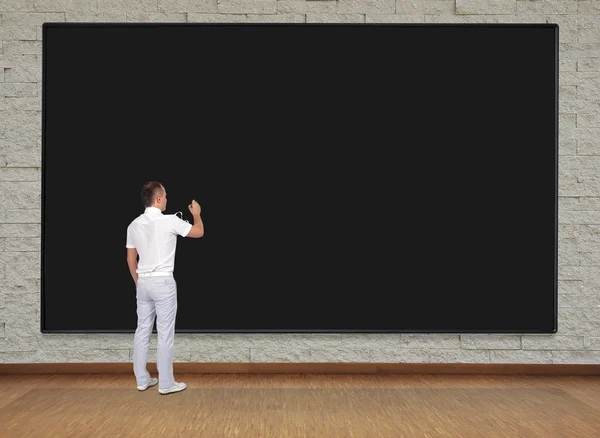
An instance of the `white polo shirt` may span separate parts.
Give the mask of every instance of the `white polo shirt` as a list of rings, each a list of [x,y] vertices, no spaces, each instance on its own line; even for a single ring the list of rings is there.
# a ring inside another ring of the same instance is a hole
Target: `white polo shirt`
[[[161,272],[173,272],[177,240],[177,235],[184,237],[191,231],[192,225],[175,215],[164,215],[158,207],[147,207],[143,213],[131,222],[127,229],[127,235],[126,248],[136,248],[139,255],[137,274],[154,271]]]

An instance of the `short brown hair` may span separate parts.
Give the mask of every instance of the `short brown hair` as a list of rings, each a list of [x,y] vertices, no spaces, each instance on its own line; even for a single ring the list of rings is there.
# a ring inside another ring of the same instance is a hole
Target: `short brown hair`
[[[144,206],[149,208],[152,204],[156,196],[163,193],[163,188],[161,183],[156,181],[145,182],[142,187],[141,194],[141,199]]]

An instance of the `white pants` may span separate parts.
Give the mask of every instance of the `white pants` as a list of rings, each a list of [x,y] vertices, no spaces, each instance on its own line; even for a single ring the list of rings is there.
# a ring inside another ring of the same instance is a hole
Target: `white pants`
[[[137,288],[137,313],[138,317],[137,326],[134,338],[134,351],[133,360],[134,372],[138,385],[146,385],[150,380],[150,375],[146,368],[149,348],[155,317],[158,335],[157,356],[157,364],[159,384],[159,389],[166,389],[174,386],[173,365],[174,332],[177,308],[177,286],[174,277],[168,276],[157,276],[153,277],[139,277]]]

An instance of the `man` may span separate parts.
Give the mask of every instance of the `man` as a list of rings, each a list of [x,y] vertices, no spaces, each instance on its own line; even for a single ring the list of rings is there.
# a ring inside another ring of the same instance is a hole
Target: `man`
[[[204,227],[200,215],[200,205],[194,199],[188,207],[194,219],[194,226],[174,215],[166,215],[162,213],[167,207],[167,193],[161,183],[152,181],[144,184],[141,191],[142,204],[146,207],[144,212],[130,223],[127,229],[127,262],[137,290],[137,327],[134,338],[134,353],[133,364],[138,390],[142,391],[159,383],[159,394],[167,394],[182,391],[187,387],[184,382],[175,382],[173,374],[173,355],[174,333],[177,305],[177,285],[173,276],[177,236],[199,238],[204,235]],[[151,378],[146,368],[149,348],[155,317],[158,332],[157,363],[159,379]]]

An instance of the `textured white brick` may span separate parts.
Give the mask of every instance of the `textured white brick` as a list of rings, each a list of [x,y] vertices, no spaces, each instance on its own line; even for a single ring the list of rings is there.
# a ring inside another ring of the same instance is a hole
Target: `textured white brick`
[[[5,294],[25,294],[40,293],[40,279],[24,278],[5,278],[0,283],[0,293]]]
[[[97,4],[100,0],[96,1],[82,0],[35,0],[35,10],[39,12],[52,12],[75,11],[94,11],[98,10]]]
[[[584,339],[584,350],[600,350],[600,337],[594,336],[585,336]]]
[[[577,61],[577,71],[590,72],[596,72],[600,71],[600,57],[593,57],[588,58],[584,58]]]
[[[13,40],[36,40],[37,36],[37,30],[35,26],[27,26],[5,25],[0,25],[0,40],[6,41]]]
[[[250,362],[250,348],[214,348],[201,351],[193,351],[189,352],[191,362],[201,362],[199,363],[208,362]]]
[[[0,168],[0,182],[4,182],[8,181],[15,182],[25,182],[40,181],[40,173],[39,169],[35,168]]]
[[[395,0],[337,0],[337,8],[336,13],[343,14],[367,14],[371,13],[384,14],[393,14],[396,9]]]
[[[492,350],[490,353],[490,363],[497,364],[549,364],[553,363],[552,355],[552,351],[520,350]]]
[[[70,349],[71,350],[63,349],[46,349],[38,351],[36,362],[53,363],[65,363],[88,362],[114,362],[125,363],[130,361],[129,354],[129,350],[109,349],[105,350],[97,349],[88,349],[84,350]]]
[[[18,336],[14,335],[10,337],[5,336],[0,338],[0,352],[6,353],[4,352],[27,351],[37,351],[38,347],[38,336]]]
[[[21,111],[41,111],[41,97],[37,96],[35,97],[5,97],[3,101],[3,110],[8,112]]]
[[[20,63],[19,65],[15,65],[9,68],[5,68],[4,71],[5,82],[10,83],[27,83],[34,82],[36,83],[42,80],[42,71],[41,60],[36,59],[34,63]],[[39,55],[28,55],[37,57]]]
[[[600,33],[598,30],[598,26],[600,26],[600,16],[596,15],[586,16],[581,14],[578,18],[579,36],[577,41],[581,43],[595,43],[600,42]]]
[[[582,204],[585,200],[578,197],[572,197],[560,196],[558,200],[559,202],[559,209],[567,211],[572,211],[587,210],[588,208],[583,207]],[[573,160],[575,157],[559,157],[559,166],[564,166],[569,160]],[[563,234],[565,227],[563,226],[559,228],[559,233]]]
[[[301,14],[310,13],[320,14],[327,13],[336,13],[338,6],[336,1],[318,1],[296,0],[278,0],[276,4],[277,9],[277,13],[303,13]]]
[[[583,181],[588,180],[593,181],[597,179],[600,174],[600,156],[581,156],[579,157],[573,157],[568,160],[576,169],[578,171],[578,175],[579,181]],[[585,211],[587,209],[582,208],[578,211]],[[593,211],[591,208],[587,211]]]
[[[431,15],[441,16],[448,17],[452,16],[455,12],[455,2],[452,0],[423,0],[423,7],[426,18]]]
[[[187,22],[187,14],[183,13],[175,12],[166,13],[160,12],[127,12],[127,21],[130,22]],[[152,1],[156,4],[155,0]]]
[[[579,250],[577,242],[564,241],[558,246],[558,251],[559,263],[562,263],[562,260],[566,260],[567,263],[572,263],[578,259],[579,255]]]
[[[567,71],[569,72],[573,72],[578,70],[577,65],[577,61],[576,59],[572,59],[565,57],[560,57],[560,54],[559,57],[559,72]]]
[[[563,0],[517,0],[516,12],[519,14],[542,13],[547,14],[577,14],[578,12],[577,1]]]
[[[585,127],[593,127],[597,128],[600,127],[600,109],[595,109],[591,110],[583,110],[577,113],[577,122],[578,126]]]
[[[365,333],[347,334],[341,334],[341,344],[344,348],[359,349],[367,349],[372,348],[376,349],[387,348],[394,348],[399,349],[401,346],[401,334],[397,333]]]
[[[340,347],[338,348],[332,348],[320,349],[316,348],[310,350],[310,362],[318,362],[353,363],[362,363],[373,362],[371,352],[369,349],[352,348],[346,348]]]
[[[583,109],[593,109],[598,108],[599,104],[598,101],[600,98],[600,85],[591,81],[586,81],[574,87],[576,88],[576,98],[589,106],[581,108]]]
[[[516,0],[456,0],[456,14],[516,14]]]
[[[0,191],[5,191],[4,193],[3,202],[6,209],[23,209],[29,207],[39,207],[40,184],[36,181],[0,181]]]
[[[429,349],[408,349],[404,348],[400,349],[386,348],[375,348],[370,350],[368,362],[381,363],[429,363]]]
[[[559,57],[569,57],[575,59],[589,58],[600,57],[600,43],[583,43],[577,42],[565,43],[559,42]],[[573,76],[577,73],[568,73],[564,72],[567,77]],[[560,78],[564,75],[559,75],[559,82]]]
[[[158,0],[158,12],[193,12],[216,13],[217,12],[217,0]]]
[[[585,308],[596,307],[600,307],[600,297],[597,293],[593,294],[589,294],[575,293],[576,294],[559,293],[558,298],[558,304],[559,308],[564,307],[581,307]]]
[[[9,148],[3,151],[0,147],[0,165],[3,165],[7,167],[33,167],[41,165],[41,155],[39,150],[31,149],[17,149]],[[32,131],[28,131],[29,127],[24,127],[20,132],[26,133]],[[17,133],[15,131],[11,131],[11,138],[17,137]],[[6,142],[12,142],[12,139]],[[4,142],[0,140],[0,144]]]
[[[307,20],[304,14],[276,14],[266,15],[246,14],[246,22],[257,23],[303,23]]]
[[[579,254],[578,260],[580,266],[598,266],[600,263],[600,255],[596,253],[592,252],[587,252],[582,249]]]
[[[590,15],[600,15],[600,3],[596,0],[577,0],[578,9],[578,13],[583,16]]]
[[[262,348],[250,348],[250,362],[313,362],[309,349],[300,349],[296,350],[288,349],[278,350]]]
[[[277,10],[277,0],[217,0],[217,13],[234,14],[276,14]]]
[[[88,336],[92,336],[96,344],[97,348],[102,349],[122,349],[133,348],[134,338],[134,334],[121,334],[115,333],[113,334],[103,334],[85,335]],[[156,339],[156,333],[152,336]],[[177,340],[177,333],[175,336],[175,340]],[[156,348],[156,341],[153,347]],[[153,346],[153,344],[151,343],[151,349]],[[177,349],[177,346],[174,347]]]
[[[503,350],[512,349],[521,349],[521,340],[520,335],[474,334],[460,335],[461,343],[461,348],[468,349],[499,349]]]
[[[2,0],[0,7],[0,11],[35,11],[35,0]]]
[[[35,251],[39,252],[41,249],[41,238],[5,238],[4,247],[4,251],[22,252],[30,252]]]
[[[258,14],[215,14],[193,13],[189,13],[187,21],[191,23],[194,22],[217,23],[221,22],[236,23],[301,23],[305,22],[305,17],[303,14],[295,13],[285,13],[264,15]]]
[[[561,96],[561,100],[576,100],[577,98],[577,86],[573,85],[567,85],[563,86],[559,86],[559,95]]]
[[[418,15],[423,16],[425,13],[423,2],[423,0],[395,0],[395,13],[399,15]]]
[[[559,160],[561,160],[563,156],[568,155],[575,155],[577,145],[577,141],[576,130],[574,127],[565,127],[559,124]],[[560,162],[559,167],[560,169]]]
[[[444,349],[460,349],[460,335],[456,334],[401,334],[401,345],[406,348],[417,349],[439,348]]]
[[[600,286],[600,267],[590,267],[570,266],[565,267],[559,267],[559,278],[566,280],[578,280],[584,283],[583,287],[591,287],[595,289],[595,286]]]
[[[385,14],[366,14],[366,22],[369,23],[420,23],[424,22],[424,15],[401,15],[393,14],[395,15]]]
[[[37,343],[40,350],[92,350],[99,349],[99,342],[96,337],[84,334],[43,334],[39,339]],[[115,346],[110,346],[114,349],[118,347]]]
[[[187,21],[191,23],[244,23],[249,21],[247,14],[227,14],[205,13],[187,13],[188,18]]]
[[[3,256],[5,272],[5,278],[12,278],[16,277],[27,278],[40,278],[41,268],[40,254],[36,252],[12,252],[10,253],[4,253]]]
[[[582,286],[583,282],[578,280],[570,281],[563,281],[559,280],[558,283],[559,301],[560,299],[560,294],[579,294],[583,292]]]
[[[552,351],[552,363],[557,364],[600,364],[600,351]]]
[[[546,335],[522,335],[522,346],[523,350],[552,350],[556,349],[561,350],[582,350],[584,343],[584,336]]]
[[[594,196],[594,189],[588,184],[583,184],[578,181],[576,172],[571,175],[562,173],[563,176],[562,183],[559,182],[559,190],[569,196]],[[566,224],[582,224],[582,216],[588,215],[588,213],[577,212],[579,213],[567,212],[560,218]],[[577,261],[575,261],[576,265]]]
[[[67,22],[126,22],[126,11],[118,12],[74,12],[70,11],[65,13],[65,18]]]
[[[10,338],[23,337],[37,335],[40,331],[40,327],[36,320],[36,317],[40,310],[40,295],[36,293],[26,294],[21,293],[19,294],[5,294],[5,307],[0,310],[0,322],[5,323],[5,337]]]
[[[573,128],[576,128],[576,121],[577,119],[575,114],[560,114],[559,117],[559,124],[562,128],[559,129]],[[563,149],[559,148],[560,151],[564,153]]]
[[[41,112],[35,111],[19,111],[3,114],[0,113],[0,123],[5,123],[4,135],[5,139],[0,144],[4,150],[10,150],[14,152],[16,148],[21,147],[16,141],[23,138],[33,139],[40,136],[41,130]],[[9,85],[7,82],[3,85]]]
[[[17,26],[40,26],[45,22],[65,22],[65,16],[64,12],[55,12],[49,13],[41,12],[22,12],[1,12],[0,24],[10,26],[16,25]]]
[[[450,15],[446,14],[440,15],[428,15],[425,16],[425,22],[438,23],[512,23],[520,21],[518,17],[514,15]]]
[[[565,307],[559,309],[559,333],[570,335],[591,335],[600,332],[600,320],[598,317],[598,309],[594,308],[590,309],[582,308],[563,308]]]
[[[581,127],[576,130],[576,132],[578,139],[578,153],[585,155],[596,155],[598,150],[598,139],[597,135],[600,135],[600,128]]]
[[[12,55],[13,54],[31,54],[42,55],[42,41],[4,41],[3,44],[4,54]]]
[[[157,0],[97,0],[97,4],[98,10],[105,12],[157,12],[158,6]]]
[[[204,348],[252,348],[256,347],[271,350],[284,350],[288,348],[302,350],[316,347],[327,348],[338,346],[341,344],[341,334],[326,334],[316,333],[312,334],[290,333],[273,334],[269,333],[220,334],[215,334],[211,333],[207,334],[202,333],[191,336],[183,334],[175,336],[175,342],[182,348],[193,350],[200,350]]]
[[[13,224],[41,224],[41,208],[35,208],[33,209],[27,209],[7,210],[5,213],[3,218],[0,218],[0,223]],[[14,236],[17,237],[33,237],[31,236]]]
[[[306,22],[309,23],[365,23],[365,16],[361,14],[322,14],[306,13]]]
[[[430,363],[490,363],[490,352],[486,350],[456,350],[432,349],[430,352]]]
[[[14,352],[6,352],[4,353],[0,352],[0,363],[26,363],[43,362],[38,357],[38,351],[16,351]]]
[[[322,334],[316,333],[314,334],[287,334],[269,335],[268,342],[255,342],[259,339],[253,341],[250,346],[260,346],[261,348],[267,346],[273,348],[278,348],[282,349],[289,348],[300,350],[308,348],[326,347],[326,348],[339,346],[341,343],[341,334]]]
[[[36,84],[32,83],[11,83],[5,82],[0,84],[0,95],[7,97],[33,97],[37,96],[37,88]]]

